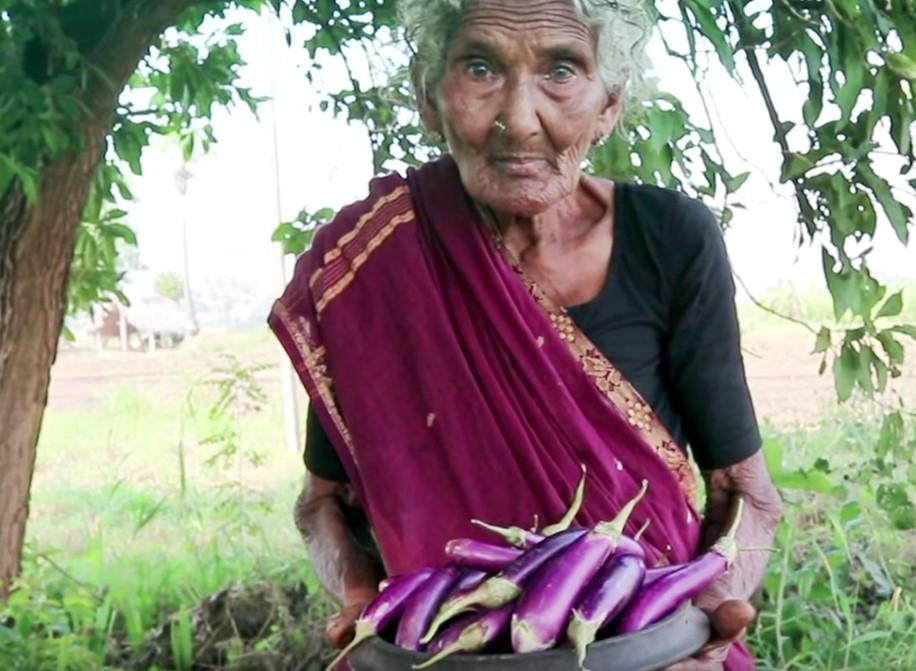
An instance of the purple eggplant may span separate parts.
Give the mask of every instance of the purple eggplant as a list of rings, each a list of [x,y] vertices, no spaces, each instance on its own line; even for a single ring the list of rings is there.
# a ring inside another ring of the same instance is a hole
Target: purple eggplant
[[[635,507],[647,491],[648,483],[644,480],[638,493],[627,502],[612,521],[599,524],[560,553],[555,554],[533,577],[525,588],[512,619],[511,634],[513,650],[518,653],[538,652],[553,647],[564,633],[572,611],[591,581],[615,550],[624,528]]]
[[[550,536],[570,528],[575,518],[580,511],[584,500],[585,486],[587,474],[586,466],[581,464],[582,476],[578,484],[571,504],[561,520],[555,524],[546,526],[540,533],[518,527],[500,527],[477,520],[470,520],[474,524],[499,535],[511,545],[518,547],[524,550],[530,549],[542,541],[546,536]]]
[[[431,658],[418,665],[413,665],[413,669],[424,669],[433,665],[454,654],[462,652],[476,652],[482,650],[495,641],[508,629],[514,607],[512,603],[475,615],[471,621],[461,630],[453,642],[448,642]]]
[[[664,618],[684,603],[706,589],[729,568],[737,555],[738,550],[735,536],[743,512],[743,499],[739,498],[736,516],[728,533],[717,541],[706,553],[688,563],[682,568],[658,579],[646,588],[640,590],[622,615],[617,627],[617,634],[626,634],[640,631]]]
[[[480,612],[471,612],[457,617],[447,626],[425,647],[424,651],[431,654],[436,654],[455,643],[466,628],[478,619],[483,614]]]
[[[510,544],[527,551],[545,539],[545,535],[536,532],[515,527],[499,527],[476,520],[472,520],[472,523],[494,533],[499,535]],[[641,558],[645,558],[645,552],[639,542],[627,536],[621,536],[618,543],[616,552],[634,555]]]
[[[459,538],[448,542],[445,549],[446,554],[452,562],[462,566],[489,571],[500,571],[522,554],[523,550],[516,548],[495,545],[467,538]]]
[[[566,634],[575,647],[580,669],[584,669],[587,648],[595,639],[599,630],[609,624],[612,619],[623,610],[638,591],[646,573],[645,565],[641,559],[633,555],[621,554],[613,557],[601,568],[587,587],[573,612]]]
[[[524,529],[516,526],[508,527],[502,527],[493,525],[476,519],[472,519],[471,523],[493,533],[498,535],[511,545],[524,550],[530,549],[543,540],[544,536],[536,531]]]
[[[390,578],[387,588],[370,602],[356,621],[354,639],[331,662],[325,671],[330,671],[335,667],[358,645],[366,639],[374,636],[402,612],[410,596],[432,575],[433,571],[429,569]]]
[[[491,574],[485,572],[468,569],[466,574],[460,578],[445,601],[441,604],[440,611],[449,608],[456,602],[463,599],[477,588],[484,580],[488,578]]]
[[[659,579],[679,570],[687,566],[687,563],[681,563],[667,566],[647,569],[641,587],[644,588],[650,585]]]
[[[454,586],[450,596],[459,592],[475,588],[488,577],[488,573],[484,571],[473,569],[464,569],[458,580]]]
[[[425,632],[439,608],[444,598],[450,591],[459,579],[461,575],[460,569],[453,567],[447,567],[435,572],[416,589],[407,600],[398,624],[395,641],[396,645],[405,649],[417,651],[421,649],[420,638]]]
[[[378,590],[379,593],[384,592],[389,587],[392,582],[402,580],[407,577],[416,573],[430,574],[432,569],[425,567],[412,572],[388,576],[379,583]]]
[[[486,580],[479,586],[462,598],[448,601],[438,613],[428,633],[420,642],[427,643],[432,640],[438,630],[447,620],[467,610],[477,607],[498,608],[512,602],[520,595],[522,588],[529,578],[542,566],[553,557],[585,535],[589,530],[577,528],[561,532],[546,538],[540,543],[525,553],[496,575]]]

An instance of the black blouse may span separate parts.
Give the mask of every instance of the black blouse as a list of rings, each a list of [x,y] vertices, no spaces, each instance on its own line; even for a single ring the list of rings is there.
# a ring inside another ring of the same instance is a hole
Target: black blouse
[[[682,448],[688,445],[701,469],[707,470],[726,467],[749,457],[760,448],[761,440],[745,376],[734,297],[735,288],[722,234],[711,212],[701,203],[669,190],[649,186],[618,183],[616,187],[614,245],[606,286],[593,301],[567,309],[576,324],[636,388]],[[308,411],[305,460],[308,470],[327,480],[346,482],[347,476],[314,411]]]

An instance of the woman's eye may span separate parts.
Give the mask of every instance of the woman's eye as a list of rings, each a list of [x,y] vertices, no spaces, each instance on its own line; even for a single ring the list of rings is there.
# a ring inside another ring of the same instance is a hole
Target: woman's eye
[[[468,73],[472,75],[475,78],[484,79],[492,74],[492,70],[488,64],[484,61],[478,60],[473,60],[468,63],[467,68]]]
[[[563,64],[554,65],[550,70],[548,77],[550,80],[562,83],[569,81],[575,77],[575,71],[571,66]]]

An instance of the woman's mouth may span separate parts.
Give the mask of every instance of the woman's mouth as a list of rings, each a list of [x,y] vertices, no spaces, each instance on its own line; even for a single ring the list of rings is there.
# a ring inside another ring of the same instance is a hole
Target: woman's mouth
[[[523,155],[500,155],[492,158],[491,163],[502,173],[512,177],[533,177],[539,175],[547,165],[547,161],[543,158],[539,156]]]

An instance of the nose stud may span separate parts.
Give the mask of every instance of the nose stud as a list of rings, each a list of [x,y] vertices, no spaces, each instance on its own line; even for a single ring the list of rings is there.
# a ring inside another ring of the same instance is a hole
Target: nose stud
[[[493,124],[494,129],[501,133],[506,133],[507,129],[506,125],[500,120],[496,120]]]

